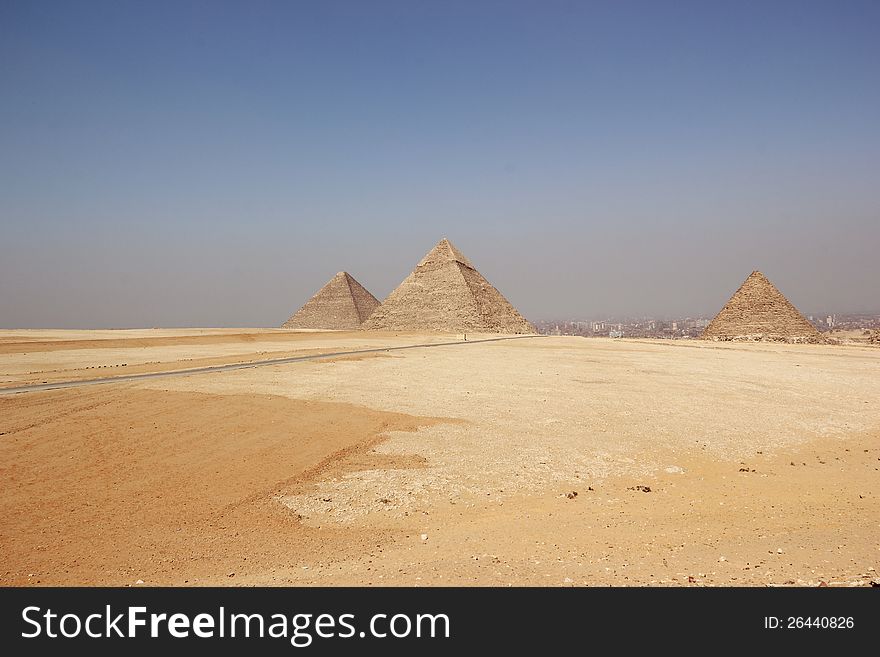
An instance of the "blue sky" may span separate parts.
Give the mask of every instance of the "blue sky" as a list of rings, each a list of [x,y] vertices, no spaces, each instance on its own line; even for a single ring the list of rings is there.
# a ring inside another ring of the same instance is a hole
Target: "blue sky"
[[[348,270],[381,300],[439,238],[447,236],[530,319],[715,312],[752,269],[762,269],[804,312],[880,310],[880,37],[880,2],[53,2],[0,0],[0,326],[278,325],[338,270]]]

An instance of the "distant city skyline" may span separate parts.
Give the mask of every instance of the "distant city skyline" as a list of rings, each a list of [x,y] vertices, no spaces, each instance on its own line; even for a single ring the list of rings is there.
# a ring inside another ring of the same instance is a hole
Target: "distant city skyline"
[[[762,270],[803,314],[880,312],[880,38],[880,3],[858,1],[738,3],[578,2],[166,2],[6,0],[0,11],[0,328],[75,327],[279,326],[338,271],[347,270],[380,301],[407,276],[421,257],[442,237],[448,237],[527,319],[714,315],[753,269]]]
[[[713,317],[707,316],[699,317],[650,317],[634,318],[614,317],[586,319],[563,318],[536,321],[536,327],[539,333],[554,335],[571,335],[639,338],[640,337],[684,339],[700,338]],[[821,332],[834,336],[833,331],[854,331],[859,332],[880,330],[880,312],[870,313],[817,315],[806,315],[806,319]]]

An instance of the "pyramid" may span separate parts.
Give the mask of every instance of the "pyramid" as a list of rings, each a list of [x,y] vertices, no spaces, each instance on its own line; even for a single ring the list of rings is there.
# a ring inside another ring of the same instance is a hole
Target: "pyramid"
[[[362,328],[377,330],[418,330],[459,332],[518,333],[536,333],[534,327],[478,272],[467,258],[445,237],[420,261],[414,270],[385,300],[364,323]]]
[[[283,324],[281,328],[338,329],[357,329],[361,324],[379,304],[378,300],[349,274],[343,271],[338,273],[312,297],[292,316]]]
[[[824,342],[824,338],[820,334],[770,281],[760,271],[753,271],[702,333],[701,339],[728,341],[728,340],[794,342]]]

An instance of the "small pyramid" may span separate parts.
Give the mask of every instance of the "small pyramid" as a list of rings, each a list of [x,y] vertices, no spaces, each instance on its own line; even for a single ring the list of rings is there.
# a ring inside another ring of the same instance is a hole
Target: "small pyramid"
[[[735,340],[740,341],[824,342],[824,338],[820,334],[770,281],[760,271],[753,271],[702,333],[701,339],[721,341]]]
[[[449,240],[444,238],[420,261],[414,270],[385,300],[364,323],[362,328],[377,330],[396,330],[505,333],[536,333],[534,327],[475,269],[471,263]]]
[[[312,297],[292,316],[283,324],[281,328],[338,329],[357,329],[379,304],[378,300],[349,274],[343,271],[338,273]]]

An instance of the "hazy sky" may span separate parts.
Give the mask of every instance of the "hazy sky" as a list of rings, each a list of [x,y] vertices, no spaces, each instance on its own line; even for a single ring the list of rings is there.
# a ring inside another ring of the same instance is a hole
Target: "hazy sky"
[[[437,240],[446,235],[530,319],[715,313],[752,269],[762,269],[803,312],[880,310],[880,2],[822,2],[537,2],[366,1],[342,2],[57,2],[0,0],[0,327],[248,326],[279,325],[338,270],[348,270],[381,300]]]

